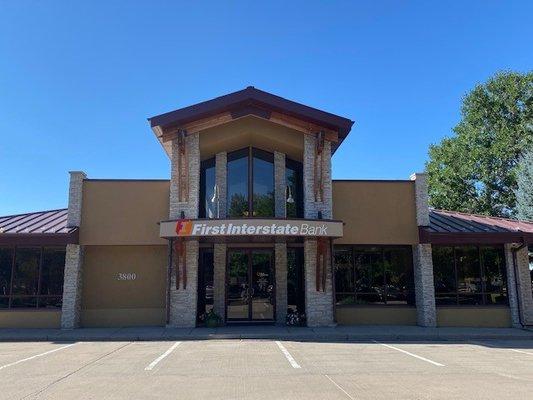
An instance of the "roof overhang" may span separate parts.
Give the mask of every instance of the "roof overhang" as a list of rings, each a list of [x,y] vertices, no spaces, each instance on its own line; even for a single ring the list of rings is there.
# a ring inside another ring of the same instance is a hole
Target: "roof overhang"
[[[79,244],[79,230],[76,229],[69,233],[6,233],[0,234],[0,245],[19,246],[64,246],[68,244]]]
[[[462,232],[432,232],[426,227],[419,227],[419,237],[420,243],[425,243],[447,245],[458,245],[485,244],[489,245],[494,244],[517,243],[528,244],[533,242],[533,233],[525,232],[490,232],[484,233]]]
[[[172,154],[170,142],[179,132],[183,130],[190,134],[231,122],[250,115],[267,120],[273,123],[285,126],[305,134],[315,134],[320,131],[324,131],[326,139],[332,141],[332,151],[336,150],[349,133],[354,122],[349,119],[317,109],[262,91],[250,86],[243,90],[190,106],[149,118],[148,120],[154,133],[164,148],[168,155]]]

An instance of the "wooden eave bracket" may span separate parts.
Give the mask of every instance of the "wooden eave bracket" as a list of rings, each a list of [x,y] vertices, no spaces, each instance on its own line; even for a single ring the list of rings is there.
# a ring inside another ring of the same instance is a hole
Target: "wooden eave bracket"
[[[170,126],[165,128],[161,127],[162,133],[160,137],[162,142],[166,142],[175,139],[178,133],[183,130],[188,134],[193,134],[211,128],[251,115],[306,134],[315,136],[317,132],[324,131],[324,139],[337,144],[339,140],[339,136],[337,131],[320,126],[276,111],[260,113],[256,112],[244,113],[240,113],[236,111],[227,111],[214,116],[201,119],[179,126]]]

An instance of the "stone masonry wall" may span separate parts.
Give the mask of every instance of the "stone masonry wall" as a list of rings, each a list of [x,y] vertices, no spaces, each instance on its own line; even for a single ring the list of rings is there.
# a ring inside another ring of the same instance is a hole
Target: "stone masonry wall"
[[[419,326],[430,327],[436,326],[436,314],[433,269],[432,256],[432,249],[430,244],[413,245],[413,256],[414,278],[416,300],[417,316],[417,322]]]
[[[314,192],[314,178],[315,158],[316,138],[310,135],[304,135],[304,152],[303,175],[304,197],[304,217],[310,219],[314,219],[318,217],[318,212],[321,211],[324,219],[332,219],[332,191],[331,168],[331,142],[325,141],[323,152],[323,164],[321,167],[323,183],[323,199],[317,199],[320,201],[315,201]]]
[[[286,185],[285,158],[285,154],[278,152],[274,152],[274,164],[275,198],[275,216],[279,218],[286,218]]]
[[[334,322],[333,308],[334,309],[332,270],[329,254],[327,258],[326,277],[326,289],[324,292],[320,291],[316,291],[316,273],[317,239],[304,239],[304,248],[305,292],[305,300],[307,323],[308,327],[333,326]]]
[[[175,253],[173,258],[170,288],[170,314],[169,327],[194,327],[196,323],[198,266],[199,246],[198,240],[190,240],[185,243],[187,270],[187,288],[183,289],[183,279],[180,279],[180,288],[176,290],[176,260]],[[179,198],[178,165],[179,161],[178,140],[174,139],[172,143],[171,171],[169,217],[173,219],[178,219],[183,211],[185,218],[198,218],[199,206],[199,186],[200,164],[199,135],[196,133],[186,136],[186,148],[188,156],[188,201],[180,202]]]
[[[286,315],[288,306],[287,291],[287,246],[285,242],[281,243],[275,243],[275,269],[276,291],[276,322],[279,324],[285,325],[286,321]]]
[[[215,167],[216,183],[218,190],[218,196],[219,218],[226,218],[227,214],[227,154],[225,151],[220,153],[216,154]]]
[[[522,325],[533,326],[533,302],[531,282],[531,277],[529,269],[529,259],[527,246],[522,248],[516,252],[516,272],[515,269],[512,248],[522,246],[519,244],[505,244],[506,268],[507,272],[508,292],[509,302],[511,310],[512,323],[513,327],[521,327]]]
[[[225,294],[226,272],[226,257],[227,245],[224,243],[214,243],[214,274],[213,278],[214,284],[214,311],[221,317],[224,322],[225,319]]]
[[[83,253],[83,247],[76,244],[67,244],[66,249],[63,294],[61,325],[61,329],[71,329],[78,328],[80,323],[81,301],[82,277]]]
[[[173,256],[173,270],[171,275],[170,294],[170,319],[168,327],[187,328],[196,326],[198,268],[199,246],[198,240],[187,240],[186,245],[187,281],[186,289],[183,286],[183,276],[180,274],[180,282],[179,289],[176,291],[176,276],[175,272],[177,267],[177,257]]]

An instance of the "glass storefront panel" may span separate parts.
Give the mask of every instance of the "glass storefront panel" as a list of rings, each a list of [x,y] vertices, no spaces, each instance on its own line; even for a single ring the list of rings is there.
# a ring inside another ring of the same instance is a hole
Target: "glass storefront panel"
[[[199,214],[201,218],[218,218],[219,198],[219,194],[216,187],[216,181],[215,158],[214,158],[201,162],[200,183],[200,205]]]
[[[227,197],[228,217],[249,217],[248,187],[249,183],[248,153],[249,149],[244,149],[228,154],[227,169]]]
[[[253,186],[253,203],[252,208],[254,217],[274,217],[274,173],[273,154],[263,151],[257,149],[253,149],[253,164],[252,168]]]
[[[16,248],[16,259],[13,279],[12,294],[15,295],[38,295],[38,288],[39,272],[41,249],[39,248]]]

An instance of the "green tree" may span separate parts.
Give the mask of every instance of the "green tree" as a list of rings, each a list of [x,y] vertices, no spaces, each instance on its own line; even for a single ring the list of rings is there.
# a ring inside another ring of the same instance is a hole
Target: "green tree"
[[[519,164],[517,176],[516,205],[518,219],[529,220],[533,220],[533,149],[530,149],[522,158]]]
[[[515,212],[517,183],[516,179],[517,165],[521,155],[527,150],[533,147],[533,71],[525,74],[513,72],[501,72],[489,79],[486,83],[478,85],[464,97],[461,112],[461,120],[453,130],[454,136],[444,139],[440,144],[429,146],[429,160],[426,165],[429,182],[430,205],[438,208],[498,216],[513,216]]]

